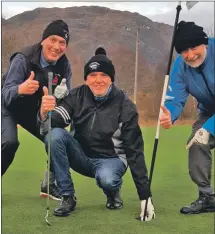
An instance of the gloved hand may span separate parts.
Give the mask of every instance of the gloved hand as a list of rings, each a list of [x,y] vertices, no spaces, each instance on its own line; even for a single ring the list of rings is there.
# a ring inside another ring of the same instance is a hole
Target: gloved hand
[[[148,199],[147,209],[146,214],[145,221],[152,221],[150,220],[155,219],[155,214],[154,207],[152,203],[150,196]],[[141,212],[139,220],[142,221],[144,221],[144,212],[145,208],[146,200],[142,200],[141,203]]]
[[[67,79],[63,78],[60,84],[61,85],[59,85],[55,88],[54,95],[57,99],[61,99],[67,96],[69,92],[66,84],[66,80]]]
[[[194,136],[187,145],[186,147],[187,151],[194,143],[196,144],[200,144],[207,145],[209,140],[210,134],[208,131],[203,128],[200,128],[195,134]]]

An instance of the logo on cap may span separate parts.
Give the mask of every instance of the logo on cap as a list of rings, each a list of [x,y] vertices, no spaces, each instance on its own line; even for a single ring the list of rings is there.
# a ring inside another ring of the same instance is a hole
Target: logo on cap
[[[101,65],[97,62],[92,62],[89,66],[92,70],[95,70]]]
[[[63,30],[65,34],[64,36],[66,40],[68,37],[68,32],[65,30]]]

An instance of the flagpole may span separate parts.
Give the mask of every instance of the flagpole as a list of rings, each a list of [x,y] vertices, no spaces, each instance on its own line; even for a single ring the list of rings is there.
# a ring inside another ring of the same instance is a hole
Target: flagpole
[[[181,7],[181,1],[179,1],[177,6],[176,9],[177,10],[175,20],[172,38],[168,63],[166,75],[165,76],[163,89],[161,103],[160,105],[164,105],[167,89],[169,81],[170,66],[171,66],[173,51],[174,48],[175,34],[178,23],[179,17],[180,12],[182,8]],[[151,190],[151,186],[154,169],[155,162],[156,158],[158,143],[159,143],[160,127],[160,122],[159,118],[161,113],[161,108],[159,114],[159,115],[157,123],[157,126],[155,138],[153,150],[151,164],[149,178],[149,191]],[[148,198],[146,201],[144,212],[143,221],[146,221]]]
[[[138,69],[138,62],[139,46],[139,28],[138,26],[136,33],[136,52],[135,67],[135,73],[134,88],[134,95],[133,100],[135,101],[133,101],[136,106],[137,92],[137,85]]]
[[[165,77],[162,96],[161,103],[161,105],[164,105],[167,90],[169,81],[169,76],[172,59],[173,51],[174,50],[175,34],[178,23],[179,17],[180,12],[182,8],[181,7],[181,1],[179,1],[177,6],[176,9],[177,10],[176,15],[174,26],[172,39],[170,51],[169,58],[166,75]],[[154,168],[156,157],[157,149],[159,140],[160,130],[160,122],[159,118],[161,114],[161,108],[159,114],[159,115],[157,123],[156,135],[155,138],[153,150],[151,164],[149,178],[149,192],[151,188],[151,186]],[[143,221],[147,220],[146,219],[147,212],[148,198],[146,201],[144,212]],[[198,2],[194,2],[187,5],[189,5],[188,11],[189,10]]]

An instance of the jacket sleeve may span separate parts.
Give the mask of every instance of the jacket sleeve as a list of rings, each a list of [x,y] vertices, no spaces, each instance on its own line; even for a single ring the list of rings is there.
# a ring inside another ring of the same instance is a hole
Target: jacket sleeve
[[[144,144],[142,136],[142,133],[138,124],[138,114],[135,106],[130,100],[126,100],[123,106],[121,115],[122,123],[122,135],[123,147],[125,151],[128,163],[139,197],[140,200],[144,200],[148,198],[151,194],[149,190],[149,184],[146,165],[143,152],[144,148]]]
[[[169,88],[167,92],[166,98],[165,105],[170,112],[171,112],[171,116],[172,122],[173,123],[177,120],[181,113],[183,109],[187,99],[188,95],[189,95],[186,89],[186,85],[183,79],[183,74],[181,66],[182,66],[181,60],[182,58],[178,56],[174,63],[171,73],[170,78]]]
[[[215,136],[215,115],[212,116],[212,117],[207,120],[203,126],[203,128],[207,130],[211,135]]]
[[[5,106],[8,107],[13,103],[13,101],[19,98],[21,97],[18,94],[18,86],[24,82],[28,74],[27,73],[27,63],[25,58],[24,55],[20,54],[17,54],[13,59],[8,70],[4,85],[2,91],[2,100]]]
[[[74,106],[73,103],[72,103],[75,97],[76,96],[70,94],[63,99],[61,101],[57,107],[52,111],[51,116],[51,127],[54,128],[56,127],[60,128],[64,128],[68,126],[71,122],[73,117]],[[40,112],[38,112],[37,120],[38,126],[40,129],[40,133],[41,135],[45,135],[48,131],[48,117],[43,121],[41,121],[40,116]]]
[[[67,65],[66,70],[64,77],[65,79],[66,77],[66,84],[68,89],[70,90],[72,86],[72,70],[71,65],[68,61]]]

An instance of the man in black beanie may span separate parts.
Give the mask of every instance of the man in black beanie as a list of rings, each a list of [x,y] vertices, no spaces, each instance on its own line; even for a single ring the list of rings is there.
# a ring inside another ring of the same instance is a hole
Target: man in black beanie
[[[211,174],[212,158],[211,151],[215,145],[215,92],[214,53],[215,47],[214,49],[215,42],[214,38],[208,38],[202,27],[198,26],[194,23],[181,21],[178,25],[175,37],[175,49],[180,54],[176,59],[173,66],[170,78],[170,89],[167,93],[167,98],[165,106],[160,107],[163,109],[163,113],[160,118],[161,125],[166,129],[171,128],[173,123],[179,116],[182,111],[188,96],[190,93],[198,102],[199,116],[197,121],[193,125],[191,136],[189,137],[186,148],[189,152],[188,156],[189,160],[189,171],[192,181],[197,185],[199,193],[199,198],[189,206],[182,207],[180,211],[183,214],[196,214],[204,212],[215,212],[215,195],[211,183]]]
[[[182,57],[185,63],[186,63],[192,67],[199,67],[204,61],[205,60],[207,51],[206,52],[206,47],[208,44],[208,37],[205,32],[204,32],[202,27],[195,25],[194,22],[187,22],[181,21],[178,25],[176,32],[175,39],[175,48],[178,54],[181,54]],[[194,47],[195,51],[198,50],[198,52],[192,52],[190,51],[194,51]]]
[[[70,86],[72,73],[70,64],[65,54],[69,41],[69,32],[68,25],[62,20],[55,20],[48,25],[44,31],[40,42],[32,46],[25,48],[21,51],[13,54],[10,59],[10,65],[8,71],[3,76],[2,101],[2,167],[1,171],[3,176],[6,171],[12,162],[19,145],[17,133],[17,124],[20,125],[33,135],[43,141],[36,123],[37,115],[40,108],[44,86],[48,87],[48,72],[53,72],[52,89],[56,98],[59,99],[67,95]],[[60,195],[54,182],[54,178],[51,174],[50,196],[55,199],[59,199]],[[47,176],[41,187],[41,195],[46,196],[47,194]]]
[[[112,61],[108,58],[104,49],[100,47],[96,50],[95,54],[84,67],[84,74],[85,84],[70,91],[69,95],[61,101],[61,104],[54,109],[53,100],[47,99],[44,95],[40,113],[40,118],[38,122],[41,127],[41,133],[45,128],[46,122],[47,111],[52,111],[51,154],[51,162],[62,197],[60,205],[54,211],[54,215],[59,216],[66,216],[75,209],[77,201],[75,195],[75,191],[73,181],[70,174],[70,167],[77,172],[83,175],[90,177],[95,178],[98,186],[102,189],[107,198],[106,208],[113,210],[122,208],[123,202],[119,194],[122,183],[122,178],[129,166],[141,203],[141,209],[140,220],[143,220],[144,210],[147,197],[148,201],[146,220],[149,221],[155,217],[154,208],[150,197],[149,184],[143,150],[143,140],[141,131],[138,122],[138,115],[136,107],[123,91],[119,90],[114,84],[115,74],[115,69]],[[72,120],[75,131],[71,134],[63,128],[69,125]],[[45,103],[53,104],[48,110],[45,110]],[[47,134],[45,138],[46,150],[48,145]]]

